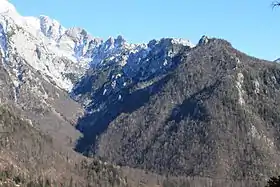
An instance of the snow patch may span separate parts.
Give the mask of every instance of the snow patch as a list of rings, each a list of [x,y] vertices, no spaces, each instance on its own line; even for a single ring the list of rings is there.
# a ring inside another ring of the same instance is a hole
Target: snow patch
[[[87,99],[82,103],[86,106],[87,106],[93,101],[91,99]]]
[[[18,96],[16,88],[13,89],[14,99],[15,103],[19,102],[18,101]]]
[[[238,65],[239,64],[241,63],[240,59],[236,57],[235,59]]]
[[[252,83],[254,83],[254,87],[255,89],[254,90],[255,94],[259,94],[260,90],[260,84],[258,80],[256,80]]]
[[[104,96],[106,94],[107,90],[108,89],[104,89],[103,94]]]
[[[271,78],[273,83],[276,84],[277,84],[277,80],[275,76],[273,75]]]
[[[116,85],[116,80],[113,80],[111,84],[112,88],[115,89]]]
[[[173,38],[171,42],[173,43],[171,44],[180,44],[186,46],[188,46],[192,48],[196,46],[193,44],[188,40],[180,38]]]
[[[0,0],[0,14],[5,14],[12,13],[16,12],[16,10],[14,6],[10,3],[9,4],[8,0]]]
[[[114,77],[117,79],[121,77],[123,75],[119,74],[118,74]]]

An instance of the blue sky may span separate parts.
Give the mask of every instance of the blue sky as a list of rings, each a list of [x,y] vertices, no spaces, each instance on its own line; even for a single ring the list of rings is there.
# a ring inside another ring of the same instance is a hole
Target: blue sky
[[[105,38],[112,36],[123,35],[130,42],[142,43],[154,38],[171,37],[178,37],[190,39],[195,45],[202,35],[223,38],[231,42],[233,46],[251,55],[261,58],[272,60],[280,57],[280,8],[272,10],[271,6],[272,0],[232,0],[234,1],[216,0],[211,1],[205,0],[69,0],[10,0],[22,15],[30,16],[47,15],[58,20],[66,27],[78,26],[84,28],[95,36]]]

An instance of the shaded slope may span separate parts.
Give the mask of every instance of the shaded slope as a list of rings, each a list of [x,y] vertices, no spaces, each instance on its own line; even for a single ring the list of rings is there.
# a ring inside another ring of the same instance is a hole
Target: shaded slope
[[[116,98],[113,94],[109,94],[105,103],[92,102],[93,109],[102,106],[102,115],[98,112],[92,112],[85,119],[91,120],[80,121],[80,127],[85,128],[89,134],[84,150],[116,163],[133,167],[143,168],[160,173],[170,173],[180,175],[234,178],[246,178],[261,179],[277,172],[280,161],[278,142],[279,129],[278,125],[279,117],[279,78],[280,66],[274,63],[259,60],[248,56],[236,50],[226,41],[217,39],[203,40],[199,45],[191,50],[187,50],[173,58],[180,61],[179,66],[165,74],[166,82],[157,90],[157,81],[152,82],[149,86],[139,90],[144,94],[142,99],[133,96],[140,91],[132,87],[120,88],[119,94],[126,90],[127,95],[122,93],[122,100],[115,102],[110,98]],[[111,112],[117,112],[112,119]],[[92,98],[98,96],[93,91]],[[146,98],[145,91],[150,90]],[[99,122],[109,119],[106,123]],[[134,108],[130,111],[125,111],[129,108]],[[102,129],[102,131],[96,131],[96,129]],[[125,98],[134,98],[130,100]]]

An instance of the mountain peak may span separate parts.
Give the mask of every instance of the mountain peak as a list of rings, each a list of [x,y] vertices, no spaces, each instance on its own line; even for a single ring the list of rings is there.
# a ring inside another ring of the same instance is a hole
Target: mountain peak
[[[70,37],[75,40],[79,40],[82,36],[82,38],[86,38],[93,39],[93,37],[89,35],[89,34],[85,29],[78,27],[72,27],[66,30],[66,34]]]
[[[0,0],[0,12],[1,14],[6,13],[16,12],[16,8],[7,0]]]
[[[66,29],[63,27],[61,25],[58,21],[50,18],[50,17],[44,15],[40,15],[42,16],[39,16],[40,22],[40,28],[43,34],[46,36],[55,40],[58,40],[65,31]]]
[[[200,40],[199,39],[198,45],[204,45],[208,43],[210,38],[205,35],[203,35]]]
[[[121,45],[126,42],[126,41],[122,35],[118,35],[116,39],[115,40],[116,43]]]
[[[194,47],[194,46],[189,40],[181,38],[172,38],[172,43],[177,44],[181,44],[185,46]]]

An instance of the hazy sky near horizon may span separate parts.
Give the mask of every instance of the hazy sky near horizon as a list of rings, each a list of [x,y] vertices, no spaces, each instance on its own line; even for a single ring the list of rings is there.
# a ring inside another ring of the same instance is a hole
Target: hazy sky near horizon
[[[204,35],[226,39],[232,43],[234,47],[250,55],[265,59],[272,60],[280,57],[280,7],[277,9],[272,9],[271,4],[274,0],[236,0],[232,1],[218,0],[208,1],[200,0],[72,0],[68,1],[64,0],[10,0],[11,3],[15,5],[19,13],[25,16],[32,16],[47,15],[57,20],[66,27],[78,26],[84,28],[94,36],[106,39],[111,36],[123,35],[128,42],[139,43],[146,42],[154,38],[171,37],[185,38],[196,44],[201,36]]]

